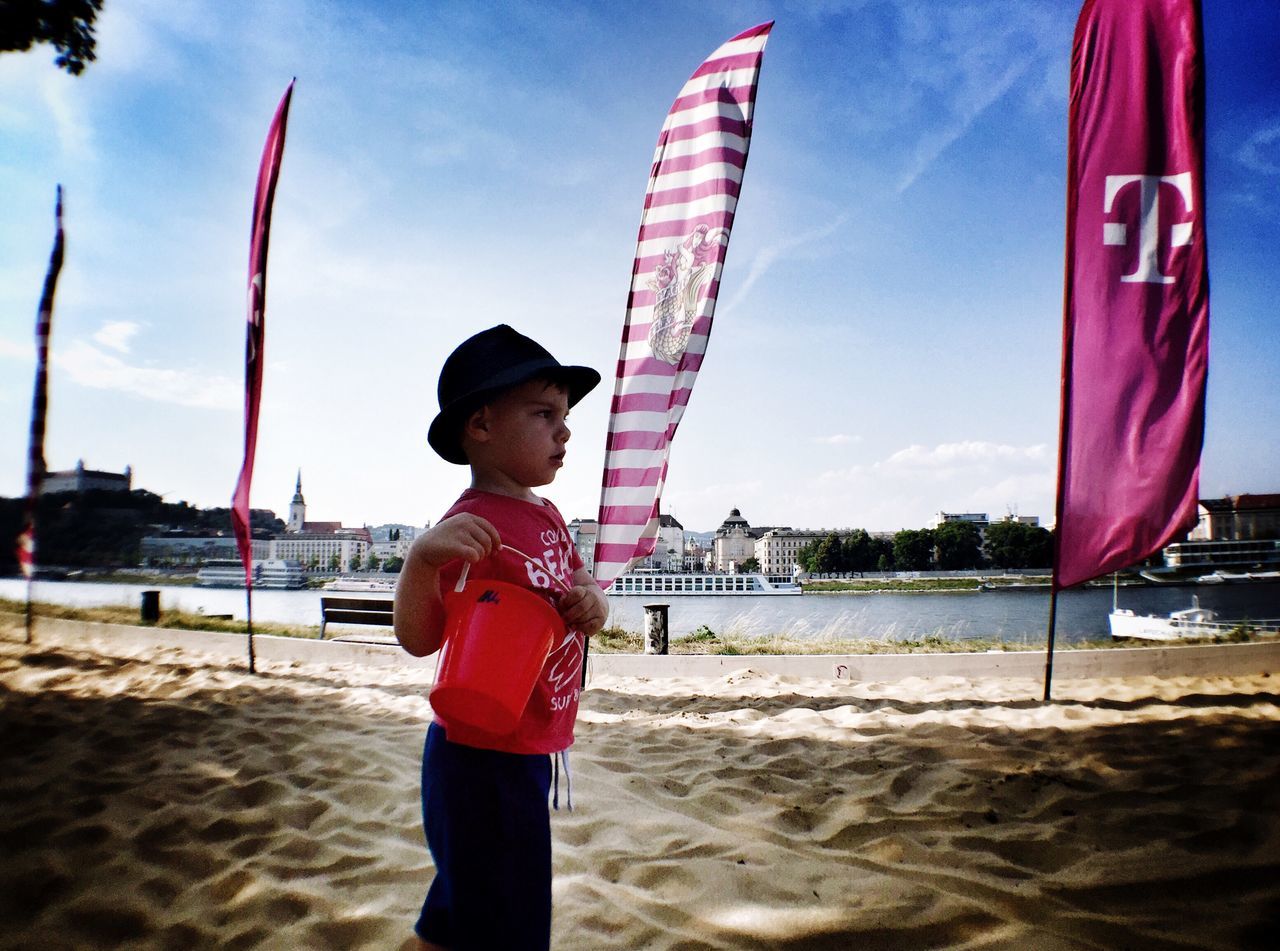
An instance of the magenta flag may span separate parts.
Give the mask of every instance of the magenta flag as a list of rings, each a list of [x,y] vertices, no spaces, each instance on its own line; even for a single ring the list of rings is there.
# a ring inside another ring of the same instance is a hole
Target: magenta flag
[[[35,332],[36,354],[36,368],[29,436],[27,491],[23,528],[17,539],[16,556],[23,575],[28,579],[33,578],[36,562],[36,543],[35,512],[41,484],[46,470],[44,455],[44,441],[47,411],[47,376],[48,352],[55,292],[64,257],[64,241],[62,187],[58,185],[56,191],[55,216],[55,239],[38,310]]]
[[[703,361],[750,142],[759,71],[771,21],[741,32],[720,47],[700,65],[679,93],[661,129],[646,192],[625,317],[607,442],[594,571],[597,582],[606,589],[621,572],[653,551],[670,446]]]
[[[260,164],[252,214],[248,290],[248,312],[245,371],[245,439],[243,463],[232,499],[232,523],[248,586],[252,585],[252,557],[250,519],[250,490],[255,456],[264,359],[266,282],[269,237],[273,200],[284,147],[287,121],[293,86],[291,81],[280,101],[269,129]]]
[[[1183,534],[1196,523],[1208,352],[1208,286],[1204,189],[1204,84],[1201,19],[1198,0],[1085,0],[1076,30],[1071,61],[1063,369],[1055,589],[1066,588],[1143,560]]]

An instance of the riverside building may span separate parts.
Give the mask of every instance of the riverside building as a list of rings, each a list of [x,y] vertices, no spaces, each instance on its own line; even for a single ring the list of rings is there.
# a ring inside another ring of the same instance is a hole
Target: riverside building
[[[796,530],[788,528],[767,530],[755,543],[753,554],[760,566],[760,571],[769,574],[790,574],[799,563],[799,551],[806,546],[820,542],[830,533],[813,530]]]
[[[659,514],[659,529],[653,553],[645,558],[639,566],[667,572],[679,572],[683,570],[684,556],[684,528],[673,516],[666,514]]]
[[[1236,541],[1280,538],[1280,494],[1243,494],[1216,499],[1202,499],[1199,503],[1199,522],[1189,537],[1189,541]]]
[[[581,519],[575,518],[567,525],[570,537],[584,563],[584,568],[589,572],[594,573],[594,552],[598,535],[598,521],[594,519]]]
[[[207,536],[170,534],[162,536],[150,536],[142,538],[140,544],[141,561],[144,566],[173,568],[196,567],[211,561],[238,559],[239,554],[236,540],[233,535]],[[251,558],[256,561],[268,560],[270,553],[270,539],[253,538],[251,542]]]
[[[747,559],[758,558],[756,548],[758,540],[773,531],[791,531],[788,526],[764,526],[753,529],[737,508],[733,508],[721,526],[715,531],[712,544],[714,572],[735,572]],[[789,567],[784,571],[790,573]]]

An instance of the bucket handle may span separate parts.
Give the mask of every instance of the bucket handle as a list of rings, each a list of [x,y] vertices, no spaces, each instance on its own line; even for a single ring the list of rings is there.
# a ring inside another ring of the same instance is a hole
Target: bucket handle
[[[462,592],[469,573],[470,563],[465,562],[454,590],[457,594]],[[519,556],[529,563],[541,568],[540,563],[520,550],[505,544],[501,544],[501,548],[510,551]],[[547,575],[559,585],[566,593],[572,589],[560,579],[548,571]]]

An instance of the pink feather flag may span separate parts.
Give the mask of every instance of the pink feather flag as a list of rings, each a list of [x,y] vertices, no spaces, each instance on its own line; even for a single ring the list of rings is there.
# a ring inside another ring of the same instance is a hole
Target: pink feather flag
[[[1204,171],[1204,71],[1201,18],[1198,0],[1085,0],[1076,30],[1071,61],[1061,436],[1054,587],[1058,590],[1140,562],[1182,535],[1196,523],[1208,356],[1209,289],[1206,242]]]
[[[607,439],[594,572],[600,586],[607,588],[616,577],[653,550],[670,447],[706,352],[719,285],[750,143],[759,70],[772,21],[744,31],[726,42],[702,63],[681,90],[661,129],[647,188],[629,292]]]
[[[263,377],[267,261],[272,208],[284,148],[288,114],[294,85],[292,81],[282,96],[270,126],[260,163],[252,214],[249,265],[245,379],[245,434],[243,463],[232,498],[232,522],[241,559],[245,570],[247,587],[252,588],[252,555],[250,517],[250,492],[256,449],[259,409]]]

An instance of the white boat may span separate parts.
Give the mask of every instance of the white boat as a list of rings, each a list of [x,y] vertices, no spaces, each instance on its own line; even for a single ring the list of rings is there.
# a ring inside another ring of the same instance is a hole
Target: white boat
[[[642,571],[634,571],[619,575],[607,592],[611,595],[682,596],[732,595],[745,596],[771,596],[798,595],[802,593],[802,587],[789,575],[768,575],[761,573],[720,574],[710,573],[670,573]]]
[[[251,564],[254,588],[275,589],[295,589],[305,587],[305,576],[298,562],[280,560],[255,561]],[[198,571],[196,582],[197,586],[244,588],[245,584],[245,572],[242,563],[236,559],[214,559],[205,562]]]
[[[392,580],[377,579],[339,578],[326,583],[322,586],[323,590],[350,592],[394,593],[396,588],[396,582]]]
[[[255,564],[255,576],[254,583],[256,587],[274,589],[297,589],[305,586],[306,579],[300,562],[276,559],[263,561]]]
[[[1250,583],[1255,582],[1280,580],[1280,571],[1265,571],[1231,572],[1217,570],[1209,574],[1201,575],[1196,578],[1196,584]]]
[[[1219,619],[1214,611],[1200,606],[1198,598],[1194,595],[1192,607],[1173,612],[1166,617],[1151,615],[1138,615],[1130,609],[1114,608],[1109,617],[1111,636],[1117,639],[1139,639],[1165,641],[1173,641],[1223,637],[1238,628],[1247,626],[1255,635],[1280,635],[1280,619],[1237,620],[1229,621]]]

